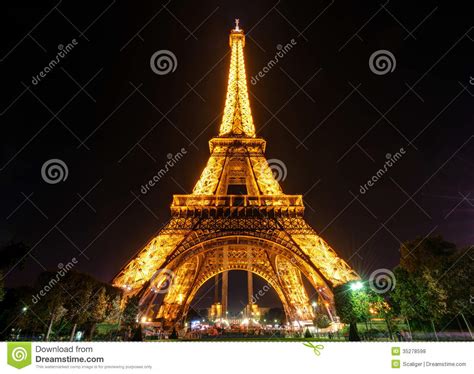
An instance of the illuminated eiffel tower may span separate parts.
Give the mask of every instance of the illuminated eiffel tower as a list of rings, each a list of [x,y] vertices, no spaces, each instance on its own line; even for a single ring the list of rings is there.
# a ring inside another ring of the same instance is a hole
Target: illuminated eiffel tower
[[[264,156],[266,141],[256,136],[248,95],[244,58],[245,36],[237,21],[229,39],[231,53],[226,102],[218,136],[210,140],[210,157],[191,195],[174,195],[171,207],[171,220],[114,278],[113,284],[123,288],[126,295],[140,295],[141,320],[161,321],[165,326],[175,326],[182,323],[199,288],[208,280],[222,273],[222,302],[219,306],[219,314],[225,317],[228,299],[228,270],[243,270],[248,272],[248,310],[254,310],[253,300],[252,273],[262,277],[276,292],[282,303],[289,323],[311,322],[315,315],[302,279],[306,278],[318,294],[318,300],[331,319],[335,316],[332,287],[359,277],[305,221],[302,195],[285,195]]]

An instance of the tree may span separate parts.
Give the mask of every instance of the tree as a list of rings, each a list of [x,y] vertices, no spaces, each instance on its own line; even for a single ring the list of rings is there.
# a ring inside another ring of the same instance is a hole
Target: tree
[[[367,321],[370,317],[369,310],[370,302],[370,298],[360,281],[353,281],[334,287],[334,296],[336,309],[340,318],[343,323],[349,323],[349,341],[360,341],[357,326],[357,322]]]
[[[441,280],[442,280],[447,292],[448,296],[449,313],[452,315],[456,315],[460,313],[466,313],[469,315],[473,315],[474,309],[474,304],[470,301],[471,295],[474,295],[474,285],[471,280],[471,278],[474,273],[474,261],[469,259],[467,252],[472,251],[474,255],[474,249],[471,247],[453,255],[449,260],[446,265],[449,271],[449,276],[445,274]]]
[[[4,282],[4,273],[10,268],[15,265],[19,265],[20,268],[22,268],[24,263],[24,259],[30,248],[21,242],[12,242],[3,245],[0,249],[0,302],[4,299],[5,295]]]
[[[122,320],[123,324],[127,329],[127,334],[129,338],[133,329],[136,331],[138,324],[137,317],[138,319],[140,297],[137,294],[128,298],[125,305],[122,316],[123,316]]]
[[[121,290],[110,285],[99,281],[86,274],[70,270],[66,271],[45,271],[38,276],[35,288],[19,288],[8,290],[3,301],[0,301],[0,332],[9,333],[7,327],[21,328],[23,336],[27,333],[41,334],[48,340],[63,337],[66,333],[73,341],[77,328],[86,328],[90,340],[96,325],[109,316],[117,321],[120,315],[120,306]]]
[[[140,298],[137,294],[133,296],[129,297],[126,302],[125,307],[123,311],[123,323],[127,326],[131,326],[135,325],[138,321],[137,322],[137,318],[139,311],[139,302]]]
[[[22,242],[12,242],[5,244],[0,248],[0,270],[4,270],[13,266],[18,265],[22,267],[24,263],[24,259],[28,253],[31,248]]]
[[[318,314],[315,320],[315,323],[317,327],[323,329],[329,327],[331,322],[329,318],[326,314]]]
[[[106,322],[114,324],[116,324],[120,322],[122,312],[121,309],[121,296],[122,295],[118,294],[116,296],[112,295],[109,297],[109,301],[107,307],[106,318]]]
[[[67,290],[70,296],[65,301],[65,306],[70,312],[69,317],[69,321],[71,325],[71,331],[69,335],[69,340],[73,341],[76,334],[77,327],[82,325],[87,321],[89,313],[89,309],[95,283],[92,278],[77,272],[71,272],[66,277],[64,286]]]
[[[389,303],[381,294],[375,292],[375,291],[371,289],[368,291],[369,299],[369,313],[373,316],[377,316],[385,320],[390,337],[391,340],[393,340],[393,325],[392,321],[395,315],[395,311],[393,307]]]
[[[45,341],[49,341],[54,331],[54,324],[62,318],[64,314],[64,302],[69,298],[65,289],[58,284],[51,281],[52,280],[56,280],[56,273],[51,271],[45,271],[40,274],[37,279],[37,284],[35,292],[35,299],[31,307],[35,315],[37,315],[39,319],[46,322]]]
[[[456,248],[455,244],[445,241],[440,235],[435,237],[419,238],[411,241],[407,241],[402,244],[400,250],[401,255],[400,260],[400,266],[411,273],[415,273],[423,269],[428,269],[432,270],[437,269],[455,253],[456,253]]]
[[[453,268],[459,253],[454,244],[446,241],[440,236],[435,237],[420,238],[402,243],[400,265],[394,270],[397,284],[391,295],[394,305],[406,319],[413,319],[415,323],[421,326],[431,325],[436,335],[435,324],[440,322],[443,317],[456,309],[456,297],[462,298],[464,294],[461,278],[465,276],[462,271],[456,273]],[[462,277],[455,282],[450,281],[458,276]],[[447,296],[452,294],[449,301]],[[448,302],[452,311],[448,309]]]
[[[19,288],[8,289],[3,300],[0,303],[0,341],[8,340],[13,329],[16,330],[20,327],[25,328],[27,327],[29,331],[34,330],[31,326],[26,326],[26,321],[31,321],[31,324],[36,323],[35,328],[40,323],[42,323],[38,318],[25,318],[24,308],[31,298],[34,289],[30,287],[17,287]],[[44,326],[41,324],[41,329]]]
[[[474,295],[474,285],[471,278],[474,273],[474,261],[470,260],[469,255],[474,248],[470,247],[452,255],[445,265],[446,269],[443,274],[441,281],[447,293],[447,309],[450,319],[457,316],[461,317],[472,337],[472,332],[468,320],[474,316],[474,304],[472,301],[472,295]]]
[[[86,329],[86,335],[88,339],[92,339],[97,323],[103,322],[112,312],[116,314],[115,318],[119,318],[120,297],[121,293],[119,289],[97,280],[89,275],[72,271],[66,275],[64,282],[64,287],[67,291],[68,296],[65,301],[66,308],[70,311],[68,321],[72,326],[69,340],[73,341],[77,327]]]
[[[447,312],[447,294],[443,287],[437,282],[428,269],[424,269],[420,272],[414,272],[412,273],[401,267],[395,269],[394,273],[397,281],[397,284],[391,295],[394,301],[398,306],[401,314],[407,318],[425,323],[430,322],[435,323],[441,319]]]
[[[88,336],[89,340],[91,340],[97,323],[101,322],[105,319],[108,305],[108,299],[106,295],[106,291],[105,287],[101,287],[98,292],[94,296],[91,305],[88,318],[89,331]]]
[[[264,318],[273,323],[276,319],[277,323],[282,324],[285,319],[285,314],[282,308],[270,308],[268,312]]]

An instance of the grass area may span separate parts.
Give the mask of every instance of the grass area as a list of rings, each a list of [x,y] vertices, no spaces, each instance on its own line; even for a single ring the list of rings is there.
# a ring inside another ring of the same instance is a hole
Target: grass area
[[[99,335],[106,335],[111,333],[116,332],[119,330],[119,324],[113,324],[103,323],[99,323],[101,324],[97,324],[95,331],[96,334]]]

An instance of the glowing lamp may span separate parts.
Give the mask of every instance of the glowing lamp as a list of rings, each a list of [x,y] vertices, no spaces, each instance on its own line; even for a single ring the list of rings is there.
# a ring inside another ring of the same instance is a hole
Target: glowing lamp
[[[363,288],[363,286],[362,282],[358,281],[354,282],[350,285],[351,290],[354,291],[359,290]]]

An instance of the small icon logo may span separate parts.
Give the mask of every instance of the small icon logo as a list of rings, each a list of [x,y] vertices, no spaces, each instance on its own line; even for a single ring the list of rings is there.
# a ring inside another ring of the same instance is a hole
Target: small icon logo
[[[175,276],[174,272],[168,269],[159,269],[152,277],[150,280],[150,284],[154,284],[154,287],[152,287],[152,292],[162,294],[166,294],[169,290],[173,284]]]
[[[400,347],[392,347],[391,349],[392,355],[396,356],[400,355]]]
[[[50,159],[43,164],[41,170],[41,175],[43,179],[46,183],[52,184],[56,184],[60,182],[66,181],[68,174],[68,168],[65,162],[59,159]]]
[[[7,362],[9,365],[19,369],[23,368],[31,364],[31,342],[7,342]]]
[[[176,70],[178,62],[177,61],[176,55],[172,52],[168,50],[158,50],[151,56],[150,61],[150,67],[155,74],[160,75],[165,75]]]
[[[284,181],[286,181],[285,180],[287,176],[287,168],[283,161],[282,161],[278,159],[268,159],[267,162],[270,170],[277,182]],[[263,171],[264,171],[267,165],[263,164],[262,167]]]
[[[371,273],[369,280],[369,284],[371,289],[375,292],[381,294],[391,291],[395,288],[396,284],[396,279],[394,273],[388,269],[382,268],[378,269]]]
[[[392,360],[392,368],[400,368],[400,360]]]
[[[314,345],[312,342],[308,341],[304,343],[303,344],[303,345],[312,349],[313,349],[314,354],[318,356],[321,354],[320,350],[324,349],[324,345],[320,344],[318,344]]]
[[[369,67],[372,72],[377,75],[384,75],[390,73],[394,71],[396,67],[396,59],[392,52],[385,50],[377,50],[370,56],[369,61]]]

